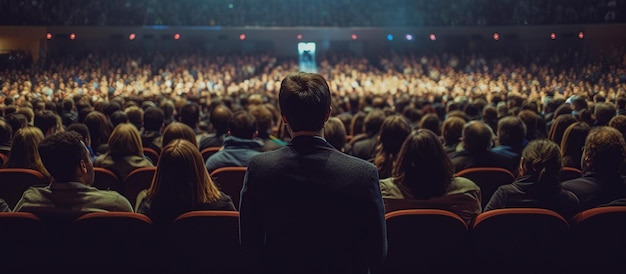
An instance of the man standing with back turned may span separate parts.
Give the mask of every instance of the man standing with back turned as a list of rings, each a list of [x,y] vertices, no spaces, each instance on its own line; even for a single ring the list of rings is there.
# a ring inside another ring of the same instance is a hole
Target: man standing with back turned
[[[240,240],[243,247],[252,252],[259,264],[256,268],[263,273],[369,273],[371,269],[381,264],[386,254],[386,232],[383,203],[379,187],[377,170],[372,164],[336,151],[323,137],[323,127],[331,112],[331,100],[329,87],[325,79],[317,74],[299,72],[288,75],[281,83],[279,98],[282,118],[291,133],[292,141],[288,146],[253,157],[249,164],[241,194],[240,217]]]

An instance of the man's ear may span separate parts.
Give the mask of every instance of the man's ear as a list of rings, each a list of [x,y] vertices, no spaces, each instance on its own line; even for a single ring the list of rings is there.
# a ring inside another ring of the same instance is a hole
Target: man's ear
[[[80,163],[80,168],[82,173],[85,174],[88,172],[87,165],[84,160],[81,160]]]
[[[330,106],[328,111],[325,117],[324,122],[328,121],[329,117],[330,119],[330,115],[332,112],[332,106]]]

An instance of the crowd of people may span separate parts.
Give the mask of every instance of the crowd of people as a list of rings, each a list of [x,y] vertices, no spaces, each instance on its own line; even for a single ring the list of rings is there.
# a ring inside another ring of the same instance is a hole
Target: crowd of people
[[[526,0],[522,1],[510,0],[419,1],[401,0],[382,1],[360,0],[343,0],[295,1],[273,0],[268,1],[250,0],[239,1],[211,0],[200,1],[190,0],[172,1],[150,0],[133,1],[127,0],[99,1],[85,1],[65,0],[59,1],[22,0],[0,2],[0,7],[6,14],[0,20],[0,25],[70,26],[128,26],[151,25],[194,26],[257,26],[262,27],[289,26],[340,27],[369,26],[379,27],[422,26],[503,25],[580,24],[611,23],[623,23],[626,18],[623,13],[626,2],[622,0],[606,0],[600,1],[578,0],[538,1]]]

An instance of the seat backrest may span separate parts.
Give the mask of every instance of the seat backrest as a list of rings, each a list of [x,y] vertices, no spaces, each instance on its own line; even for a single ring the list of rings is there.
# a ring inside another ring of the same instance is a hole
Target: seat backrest
[[[568,222],[559,214],[551,210],[536,208],[507,208],[484,212],[476,218],[470,231],[471,239],[471,248],[477,256],[476,260],[479,264],[496,268],[505,265],[516,265],[529,268],[525,271],[537,272],[538,268],[543,270],[558,266],[563,255],[569,227]]]
[[[591,266],[596,267],[601,266],[610,268],[607,269],[619,269],[617,267],[626,267],[626,262],[624,259],[626,255],[626,207],[622,206],[609,206],[589,209],[574,216],[572,220],[571,237],[572,242],[576,248],[570,248],[572,261],[580,263],[577,267]]]
[[[98,167],[94,167],[94,182],[93,186],[99,189],[104,190],[111,190],[119,192],[121,194],[123,194],[122,182],[119,179],[114,172],[105,168]]]
[[[503,168],[493,167],[478,167],[474,168],[470,168],[459,171],[455,175],[458,177],[463,177],[469,179],[481,188],[481,205],[483,209],[485,207],[499,186],[500,186],[514,182],[515,176],[508,170]]]
[[[5,163],[6,163],[8,159],[7,155],[6,155],[2,153],[0,153],[0,169],[4,164]]]
[[[560,175],[560,181],[565,181],[582,177],[582,171],[576,168],[572,167],[563,167],[559,175]]]
[[[244,269],[248,265],[242,248],[239,243],[238,227],[239,213],[235,211],[193,211],[182,214],[174,220],[170,227],[169,234],[169,255],[176,273],[245,273]]]
[[[383,269],[383,273],[401,273],[406,270],[412,273],[452,273],[463,269],[464,264],[461,259],[466,257],[468,228],[464,221],[455,214],[444,210],[434,209],[411,209],[390,212],[385,215],[387,230],[388,252]]]
[[[158,162],[159,158],[159,153],[153,149],[152,148],[144,147],[143,148],[143,154],[151,160],[154,166],[156,166]]]
[[[240,193],[243,186],[243,183],[247,167],[223,167],[215,170],[210,174],[211,177],[218,186],[222,192],[223,192],[227,195],[229,195],[238,211],[239,205]]]
[[[200,152],[205,162],[209,157],[221,149],[221,147],[208,147],[206,148],[205,148]]]
[[[36,272],[36,263],[33,259],[33,254],[41,254],[41,242],[40,238],[45,235],[39,218],[35,214],[24,212],[0,212],[0,243],[2,243],[2,248],[0,248],[0,257],[2,262],[0,265],[0,273],[32,273]]]
[[[139,192],[150,187],[154,175],[156,171],[156,167],[142,167],[134,170],[130,173],[124,182],[124,195],[135,209],[136,198]]]
[[[71,243],[76,266],[83,272],[88,272],[98,265],[98,271],[106,269],[106,273],[123,273],[144,272],[152,263],[147,263],[155,259],[157,250],[153,224],[149,217],[143,214],[128,212],[95,212],[86,214],[73,221],[71,229]]]
[[[40,172],[31,169],[17,168],[2,168],[0,171],[0,198],[5,200],[11,209],[13,209],[21,197],[25,190],[32,186],[46,186],[48,183]]]

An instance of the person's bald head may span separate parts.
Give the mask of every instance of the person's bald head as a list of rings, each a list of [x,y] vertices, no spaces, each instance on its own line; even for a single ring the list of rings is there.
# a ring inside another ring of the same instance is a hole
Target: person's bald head
[[[229,124],[232,114],[231,110],[227,106],[223,105],[218,105],[212,110],[210,117],[210,121],[214,128],[218,134],[226,133],[228,130]]]

